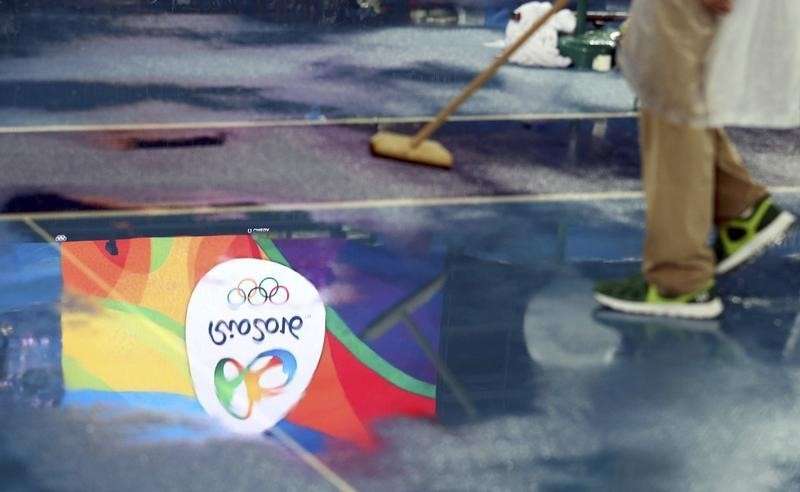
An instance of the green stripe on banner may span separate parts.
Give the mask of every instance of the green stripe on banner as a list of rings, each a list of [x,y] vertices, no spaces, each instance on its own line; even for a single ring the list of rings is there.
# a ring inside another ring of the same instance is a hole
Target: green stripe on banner
[[[359,338],[349,327],[334,309],[326,306],[326,329],[335,336],[358,360],[385,379],[396,386],[412,393],[431,398],[435,398],[436,389],[435,385],[416,379],[390,364]],[[256,242],[270,259],[290,268],[292,267],[274,243],[265,235],[253,235]]]
[[[431,398],[435,398],[435,385],[421,381],[407,374],[390,364],[367,345],[355,334],[332,308],[326,307],[326,323],[328,330],[356,356],[361,362],[393,384],[407,391]]]
[[[165,315],[160,312],[143,307],[112,299],[107,298],[102,300],[102,305],[112,310],[141,315],[161,327],[183,340],[185,336],[185,327],[171,318]]]
[[[269,237],[263,234],[253,234],[252,237],[270,260],[290,268],[291,267],[288,261]]]
[[[65,387],[68,389],[90,389],[104,391],[113,391],[105,382],[88,372],[78,361],[71,357],[67,356],[62,356],[62,369],[65,381]]]
[[[151,238],[151,261],[150,272],[154,272],[161,267],[168,257],[173,243],[173,238],[165,237],[160,237],[156,238]]]

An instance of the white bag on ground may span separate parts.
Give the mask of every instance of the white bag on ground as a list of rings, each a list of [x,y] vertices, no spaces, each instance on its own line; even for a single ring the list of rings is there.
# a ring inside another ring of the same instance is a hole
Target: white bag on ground
[[[709,115],[710,126],[800,127],[800,0],[735,0],[733,12],[721,18],[720,25],[708,57],[705,89]]]
[[[562,10],[550,19],[537,33],[518,49],[510,59],[510,62],[522,65],[550,67],[565,67],[571,65],[571,60],[560,55],[558,48],[558,32],[573,33],[576,27],[576,16],[571,10]],[[511,45],[523,33],[552,8],[552,4],[548,2],[529,2],[518,7],[514,12],[519,15],[519,22],[511,18],[506,27],[505,46]]]

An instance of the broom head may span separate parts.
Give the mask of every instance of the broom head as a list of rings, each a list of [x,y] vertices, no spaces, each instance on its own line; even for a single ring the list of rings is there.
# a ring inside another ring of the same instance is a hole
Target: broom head
[[[452,154],[439,142],[432,140],[425,140],[416,147],[412,147],[413,137],[406,135],[390,132],[381,131],[374,135],[370,142],[372,153],[377,156],[390,158],[418,164],[428,165],[450,169],[453,164]]]

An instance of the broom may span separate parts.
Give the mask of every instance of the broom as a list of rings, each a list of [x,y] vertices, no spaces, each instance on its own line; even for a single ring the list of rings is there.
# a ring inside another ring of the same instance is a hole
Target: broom
[[[454,98],[429,122],[414,135],[410,136],[391,132],[380,131],[371,138],[370,145],[373,155],[409,162],[446,168],[451,168],[453,164],[452,154],[441,144],[434,140],[427,139],[444,124],[449,116],[475,92],[484,85],[517,50],[558,12],[566,7],[570,0],[557,0],[551,9],[499,55],[492,64],[474,78],[464,90]]]

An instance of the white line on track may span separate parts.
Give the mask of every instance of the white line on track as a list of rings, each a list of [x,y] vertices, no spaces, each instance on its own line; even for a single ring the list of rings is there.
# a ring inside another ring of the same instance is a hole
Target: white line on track
[[[273,435],[309,466],[312,468],[338,490],[342,492],[356,492],[356,489],[337,474],[326,465],[317,457],[307,450],[289,435],[278,428],[274,428],[269,432]]]
[[[431,120],[433,116],[412,116],[408,117],[359,117],[313,120],[297,119],[275,120],[187,122],[155,123],[90,124],[0,126],[0,135],[19,134],[97,132],[120,131],[155,131],[262,128],[297,127],[379,125],[424,123]],[[452,122],[528,121],[587,120],[629,118],[638,116],[638,112],[606,112],[602,113],[525,113],[453,116],[448,119]]]
[[[604,192],[532,194],[493,196],[481,196],[379,199],[319,202],[284,203],[259,205],[183,207],[155,208],[136,210],[112,210],[0,214],[0,221],[89,219],[123,217],[148,217],[190,215],[235,214],[293,211],[311,211],[394,208],[457,206],[528,203],[589,202],[619,200],[638,200],[644,198],[641,191],[606,191]],[[770,187],[770,192],[774,194],[800,194],[800,186]]]
[[[189,215],[253,213],[266,212],[343,210],[352,209],[365,209],[473,205],[514,203],[569,202],[583,202],[599,200],[630,199],[641,198],[641,193],[636,191],[614,191],[612,192],[541,194],[494,196],[483,196],[381,199],[355,200],[320,202],[307,202],[236,206],[218,206],[153,208],[137,210],[109,210],[62,212],[20,213],[0,215],[0,221],[21,220],[27,219],[44,220],[121,217],[143,217]]]

